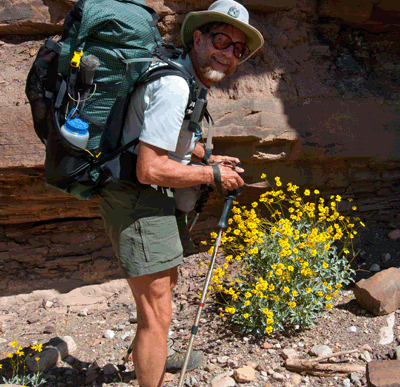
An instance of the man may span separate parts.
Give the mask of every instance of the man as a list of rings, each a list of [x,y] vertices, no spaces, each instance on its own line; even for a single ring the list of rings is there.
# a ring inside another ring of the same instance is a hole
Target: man
[[[203,184],[215,184],[212,166],[190,167],[191,155],[200,161],[204,156],[204,148],[200,145],[192,132],[188,131],[184,117],[190,88],[182,77],[169,75],[141,86],[136,90],[130,102],[123,135],[123,142],[139,137],[140,141],[136,149],[128,156],[128,163],[122,166],[126,169],[137,160],[134,170],[137,180],[128,173],[128,179],[108,182],[103,191],[100,202],[102,214],[107,231],[110,236],[123,273],[132,291],[137,307],[138,324],[131,355],[140,387],[151,387],[162,386],[166,365],[167,353],[167,338],[172,315],[172,290],[178,279],[178,265],[183,261],[183,250],[174,209],[174,199],[171,190]],[[218,0],[205,11],[188,13],[182,27],[182,40],[190,53],[178,60],[195,78],[199,89],[221,81],[233,73],[239,63],[244,61],[263,45],[263,39],[260,33],[248,24],[248,12],[243,6],[232,0]],[[218,165],[221,176],[221,184],[224,191],[236,189],[244,184],[239,174],[243,169],[224,164],[224,160],[238,164],[238,158],[226,156],[213,156],[209,162],[223,162]],[[198,366],[202,359],[201,353],[193,351],[188,369]],[[167,364],[174,363],[173,368],[182,368],[184,356],[178,357],[172,355]]]

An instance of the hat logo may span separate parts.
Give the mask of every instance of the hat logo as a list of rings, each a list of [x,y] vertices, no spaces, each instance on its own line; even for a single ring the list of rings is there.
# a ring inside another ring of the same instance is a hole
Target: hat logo
[[[237,18],[239,17],[240,12],[239,8],[235,7],[237,6],[232,6],[228,11],[228,15],[232,17]]]

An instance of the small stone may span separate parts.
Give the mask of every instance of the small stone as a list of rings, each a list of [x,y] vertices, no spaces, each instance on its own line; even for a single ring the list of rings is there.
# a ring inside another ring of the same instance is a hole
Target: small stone
[[[361,352],[359,357],[361,357],[359,358],[367,363],[369,363],[372,359],[372,358],[369,352],[365,350],[366,351]]]
[[[400,360],[400,346],[397,346],[395,349],[396,359],[399,360]]]
[[[114,325],[113,328],[113,330],[118,331],[123,331],[125,329],[124,325]]]
[[[204,370],[207,372],[214,372],[219,368],[214,364],[209,364],[205,366]]]
[[[121,335],[121,340],[126,341],[130,341],[130,340],[133,335],[133,331],[129,331],[124,333]]]
[[[56,332],[56,328],[53,326],[46,326],[43,331],[44,334],[55,334]]]
[[[111,330],[106,330],[103,336],[104,337],[108,339],[113,339],[115,336],[115,332]]]
[[[238,367],[238,362],[236,360],[230,359],[229,359],[226,364],[227,364],[227,366],[233,369],[239,368]]]
[[[379,265],[375,263],[373,264],[372,264],[369,270],[372,272],[379,272],[381,269]]]
[[[331,355],[333,352],[331,348],[325,345],[316,345],[312,347],[310,351],[310,355],[315,356],[320,356]]]
[[[269,343],[266,341],[265,343],[264,341],[263,348],[265,349],[269,349],[273,347],[273,345]]]
[[[352,333],[356,333],[357,331],[357,327],[355,326],[350,326],[352,327],[348,327],[346,330],[347,332]]]
[[[296,386],[300,384],[302,379],[301,375],[300,375],[296,373],[292,373],[291,375],[291,379]]]
[[[298,357],[298,353],[292,348],[284,348],[282,352],[282,356],[285,360],[288,359],[292,358],[296,358]]]
[[[248,366],[244,366],[235,370],[233,376],[237,383],[248,383],[252,381],[255,377],[255,372],[253,368]]]
[[[86,376],[85,383],[85,385],[90,384],[96,380],[99,375],[97,372],[91,372],[90,374]]]
[[[350,379],[346,379],[348,378],[344,379],[343,383],[343,387],[351,387],[351,383]]]
[[[395,322],[395,315],[396,314],[392,313],[386,317],[387,325],[380,328],[379,334],[380,338],[379,340],[379,344],[383,345],[387,345],[393,342],[395,338],[393,329]]]
[[[400,238],[400,230],[394,230],[392,231],[388,234],[388,237],[393,240],[398,240],[396,239]]]
[[[34,316],[27,319],[28,324],[34,324],[40,321],[39,317]]]
[[[259,363],[255,369],[259,372],[261,372],[265,371],[265,369],[263,365],[260,364]]]
[[[272,378],[278,381],[282,381],[286,379],[284,375],[280,373],[276,372],[275,372],[272,374]]]
[[[221,364],[226,364],[229,359],[229,357],[227,356],[221,356],[217,358],[218,363]]]
[[[192,386],[197,385],[198,381],[197,378],[193,377],[195,376],[190,376],[186,382],[187,384],[188,382],[189,386]]]
[[[90,375],[88,374],[92,373],[100,368],[97,362],[95,360],[94,362],[90,364],[86,373],[86,375]]]
[[[391,258],[391,257],[390,253],[384,253],[381,255],[381,259],[383,263],[387,263]]]
[[[358,374],[353,372],[353,373],[350,374],[350,380],[352,383],[356,383],[361,380],[360,379],[360,378]]]
[[[247,361],[249,362],[246,362],[246,366],[248,366],[254,369],[256,369],[257,365],[257,364],[251,361]]]
[[[55,304],[51,301],[45,301],[44,303],[44,307],[46,308],[50,308]]]
[[[78,316],[84,317],[88,316],[88,309],[84,309],[78,312]]]
[[[129,323],[137,323],[137,312],[132,312],[128,319]]]
[[[210,385],[212,387],[234,387],[236,384],[234,379],[230,377],[230,374],[228,373],[224,373],[222,374],[217,376],[211,380]]]
[[[360,348],[363,350],[367,351],[371,353],[373,353],[373,351],[370,345],[369,344],[365,344]]]

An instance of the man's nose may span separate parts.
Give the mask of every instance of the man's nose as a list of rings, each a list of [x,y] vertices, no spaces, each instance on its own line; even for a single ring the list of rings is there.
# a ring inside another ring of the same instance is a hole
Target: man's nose
[[[233,57],[234,55],[234,46],[233,44],[227,47],[227,48],[223,50],[223,54],[227,57]]]

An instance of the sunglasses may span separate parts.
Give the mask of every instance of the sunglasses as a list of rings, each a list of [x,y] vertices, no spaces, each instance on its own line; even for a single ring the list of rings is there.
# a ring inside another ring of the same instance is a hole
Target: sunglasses
[[[212,37],[212,43],[214,48],[218,50],[224,50],[233,45],[234,49],[233,51],[234,55],[237,59],[245,59],[249,54],[249,49],[247,45],[243,43],[239,42],[233,42],[231,38],[224,34],[219,32],[217,33],[210,32],[206,33]]]

